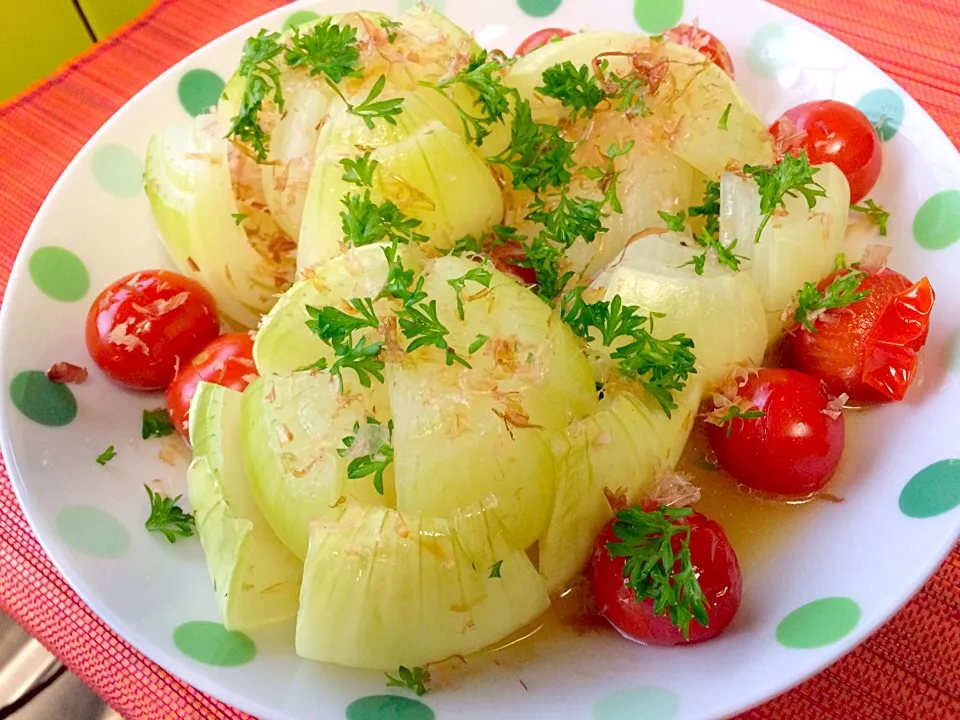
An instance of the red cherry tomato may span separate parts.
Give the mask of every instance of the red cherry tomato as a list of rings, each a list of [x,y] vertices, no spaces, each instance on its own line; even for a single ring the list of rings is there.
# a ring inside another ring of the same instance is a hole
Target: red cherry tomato
[[[535,32],[522,41],[514,53],[515,57],[520,57],[549,43],[555,38],[561,38],[570,36],[574,34],[570,31],[560,28],[546,28]]]
[[[129,275],[115,282],[100,293],[90,308],[86,323],[86,344],[92,359],[103,372],[120,384],[139,390],[155,390],[165,388],[173,378],[179,364],[187,362],[220,332],[214,299],[199,283],[173,272],[162,270],[149,270]]]
[[[735,76],[733,60],[724,44],[713,34],[696,26],[681,24],[667,31],[664,35],[665,39],[671,42],[688,47],[696,50],[709,59],[732,78]]]
[[[257,374],[253,358],[253,340],[248,333],[233,333],[220,336],[209,344],[187,364],[182,366],[167,390],[167,404],[172,421],[179,432],[189,441],[189,408],[198,383],[204,381],[214,383],[241,392]]]
[[[525,285],[537,285],[537,277],[534,269],[520,266],[519,263],[527,259],[526,251],[519,242],[510,242],[505,244],[496,245],[490,251],[490,258],[497,269],[513,277]]]
[[[799,156],[801,150],[806,151],[810,163],[816,165],[832,162],[845,174],[850,186],[852,204],[856,204],[868,195],[878,180],[882,165],[882,146],[879,136],[867,117],[856,107],[833,100],[822,100],[809,102],[790,109],[769,128],[781,152]]]
[[[833,474],[841,458],[845,437],[844,417],[831,404],[831,398],[817,379],[795,370],[763,368],[749,375],[733,403],[742,413],[763,412],[761,417],[732,419],[722,424],[714,424],[722,418],[710,419],[705,425],[707,438],[720,466],[739,482],[756,490],[788,496],[807,496],[821,489]],[[728,408],[722,411],[725,416],[731,414]]]
[[[801,327],[795,328],[787,340],[790,364],[822,380],[833,395],[847,394],[855,402],[885,402],[902,400],[916,375],[919,353],[926,341],[935,294],[926,277],[913,285],[906,277],[888,269],[867,273],[858,286],[858,291],[870,291],[867,297],[846,307],[826,311],[814,325],[816,333]],[[822,292],[839,274],[849,271],[842,270],[824,279],[818,286]]]
[[[615,520],[607,525],[596,543],[591,561],[590,574],[596,607],[613,626],[626,636],[644,644],[664,646],[701,642],[719,635],[732,621],[740,605],[742,592],[742,577],[736,554],[720,525],[701,514],[695,513],[673,520],[674,524],[689,526],[689,546],[691,559],[700,588],[704,595],[709,623],[705,628],[695,618],[689,624],[689,639],[685,639],[680,629],[672,624],[668,614],[654,615],[654,599],[648,598],[637,604],[634,590],[625,584],[623,574],[626,560],[622,557],[611,558],[607,543],[619,542],[614,530]],[[681,549],[683,534],[676,534],[670,542],[675,554]],[[680,571],[679,561],[673,571]]]

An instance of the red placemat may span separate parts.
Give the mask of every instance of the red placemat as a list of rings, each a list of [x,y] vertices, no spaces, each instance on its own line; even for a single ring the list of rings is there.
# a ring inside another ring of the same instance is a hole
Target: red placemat
[[[167,0],[52,79],[0,111],[0,291],[5,287],[17,250],[44,197],[73,156],[104,121],[152,79],[181,58],[239,24],[286,3],[282,0]],[[742,720],[960,720],[960,545],[918,596],[868,641],[821,674],[779,698],[742,716]],[[180,682],[142,656],[111,631],[81,602],[47,559],[24,519],[5,470],[0,464],[0,607],[43,643],[122,715],[131,720],[249,718]],[[960,0],[777,0],[777,4],[811,20],[872,59],[920,102],[960,147]]]

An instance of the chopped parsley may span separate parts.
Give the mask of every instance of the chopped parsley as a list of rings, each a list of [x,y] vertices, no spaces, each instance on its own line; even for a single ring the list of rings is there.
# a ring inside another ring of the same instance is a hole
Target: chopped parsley
[[[685,228],[686,217],[686,213],[682,211],[679,213],[674,215],[661,210],[658,214],[665,224],[668,230],[675,232],[683,232]]]
[[[163,408],[159,408],[154,410],[143,410],[142,415],[141,435],[142,439],[147,439],[153,437],[162,437],[170,435],[176,431],[167,409]]]
[[[428,237],[415,231],[422,224],[418,219],[407,217],[392,201],[387,200],[381,204],[374,203],[369,190],[365,190],[363,195],[348,194],[341,200],[345,209],[340,214],[345,241],[354,247],[358,247],[382,241],[396,241],[402,243],[418,243],[428,241]]]
[[[618,338],[630,340],[612,352],[610,357],[617,362],[620,372],[625,376],[639,379],[645,389],[660,405],[669,418],[676,405],[672,393],[683,390],[689,375],[696,373],[693,341],[681,333],[664,340],[657,339],[652,333],[654,320],[658,314],[640,315],[637,306],[624,306],[618,294],[610,301],[584,302],[582,288],[578,287],[566,294],[561,307],[561,316],[576,335],[588,341],[600,341],[604,347],[611,347]],[[595,338],[594,330],[600,333]]]
[[[495,578],[501,578],[501,569],[503,562],[502,560],[496,560],[490,568],[488,578],[492,579]]]
[[[705,248],[704,252],[694,256],[684,266],[689,265],[693,266],[695,273],[699,275],[703,275],[708,257],[712,252],[718,262],[734,271],[739,271],[743,256],[733,253],[738,241],[734,240],[729,246],[724,246],[720,240],[705,230],[698,235],[694,235],[693,239],[700,247]]]
[[[380,22],[380,27],[387,31],[388,42],[392,45],[395,41],[397,36],[396,30],[402,27],[402,23],[388,18],[382,18]]]
[[[814,176],[819,172],[818,168],[811,166],[805,152],[801,152],[800,158],[787,154],[780,163],[767,166],[744,166],[743,170],[744,174],[753,178],[757,185],[760,193],[760,211],[763,217],[753,241],[759,242],[763,231],[774,214],[779,209],[785,209],[785,198],[802,196],[806,201],[809,208],[815,208],[818,197],[826,197],[825,189],[814,180]]]
[[[307,305],[306,310],[309,316],[305,324],[316,335],[333,349],[336,359],[329,369],[330,374],[338,379],[342,391],[344,384],[342,373],[343,369],[353,369],[363,387],[372,387],[371,376],[382,382],[385,365],[377,356],[385,343],[379,341],[368,344],[366,336],[354,341],[353,333],[358,330],[379,328],[379,321],[374,310],[372,298],[356,298],[349,301],[350,306],[357,314],[349,314],[338,308],[327,306],[320,308]],[[327,369],[326,362],[322,360],[307,368]]]
[[[581,112],[587,117],[592,117],[595,110],[607,97],[605,90],[600,85],[596,76],[588,65],[583,65],[577,68],[570,60],[547,68],[542,75],[543,86],[538,87],[534,90],[544,96],[559,100],[562,106],[572,110],[571,121],[576,121]]]
[[[730,112],[732,108],[732,104],[728,104],[725,109],[719,120],[718,124],[718,128],[722,130],[728,130],[728,123]]]
[[[759,419],[765,417],[765,412],[758,410],[749,410],[743,411],[738,405],[730,405],[725,408],[725,412],[717,416],[708,416],[707,421],[715,425],[726,428],[726,436],[730,437],[732,433],[734,420],[739,419],[742,421]]]
[[[383,477],[385,470],[394,460],[394,450],[392,445],[393,421],[388,422],[385,437],[379,439],[379,443],[366,449],[370,451],[363,455],[352,458],[347,466],[347,475],[349,479],[360,479],[372,475],[374,488],[380,495],[384,495]],[[360,422],[353,426],[353,434],[342,439],[344,447],[336,450],[341,457],[346,457],[354,451],[354,446],[360,434]],[[382,424],[374,418],[368,417],[365,424],[379,426]]]
[[[345,169],[341,179],[347,182],[363,187],[373,188],[373,174],[379,164],[378,160],[371,160],[371,153],[367,152],[363,155],[356,158],[345,158],[340,161],[340,165]]]
[[[397,677],[393,676],[387,673],[384,673],[387,679],[387,687],[398,687],[408,689],[412,691],[418,696],[422,696],[429,692],[426,684],[430,682],[431,676],[429,671],[421,667],[408,668],[401,665],[398,670]]]
[[[111,460],[117,456],[117,454],[113,445],[110,445],[107,449],[97,456],[96,461],[99,465],[104,466]]]
[[[155,492],[148,486],[144,484],[150,503],[150,514],[144,525],[148,531],[162,533],[170,543],[175,543],[178,537],[184,538],[193,536],[196,528],[193,515],[183,511],[177,504],[182,496],[167,498]]]
[[[665,507],[649,512],[633,507],[617,513],[612,530],[617,539],[606,544],[611,558],[625,558],[623,573],[625,585],[633,590],[637,604],[649,598],[653,600],[654,615],[667,615],[672,623],[688,639],[691,620],[695,620],[706,628],[709,623],[705,599],[697,578],[697,571],[692,562],[689,544],[690,526],[676,522],[694,512],[691,508],[675,508]],[[674,538],[679,538],[679,545],[675,549]]]
[[[868,220],[878,227],[881,236],[887,236],[888,232],[888,224],[890,213],[884,209],[884,207],[877,204],[871,199],[867,199],[863,205],[853,205],[850,209],[864,214]]]
[[[478,351],[484,346],[489,339],[488,335],[481,334],[477,334],[476,338],[473,341],[468,348],[468,353],[471,355],[475,354]]]
[[[459,318],[463,320],[465,316],[461,293],[464,289],[467,282],[470,281],[475,282],[488,289],[493,276],[483,265],[468,270],[464,275],[456,278],[449,279],[447,282],[454,290],[456,294],[457,312]]]
[[[870,294],[870,290],[860,291],[859,287],[863,279],[867,276],[866,272],[847,268],[847,272],[841,271],[822,292],[815,283],[807,282],[797,295],[796,307],[793,320],[813,332],[817,332],[814,322],[818,316],[827,310],[849,306],[864,299]]]
[[[234,213],[230,215],[234,220],[236,225],[240,226],[247,217],[250,215],[246,213]]]

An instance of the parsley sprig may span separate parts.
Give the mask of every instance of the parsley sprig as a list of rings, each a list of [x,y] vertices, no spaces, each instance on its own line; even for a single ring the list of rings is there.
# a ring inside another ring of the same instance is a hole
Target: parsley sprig
[[[96,461],[99,465],[104,466],[111,460],[117,456],[114,445],[110,445],[101,453],[97,456]]]
[[[600,85],[596,76],[588,65],[583,65],[578,68],[570,60],[547,68],[542,74],[543,85],[534,89],[541,95],[559,100],[562,106],[572,110],[571,120],[576,122],[581,112],[587,117],[592,117],[596,109],[607,97],[605,90]]]
[[[881,236],[887,236],[888,232],[888,224],[890,213],[885,210],[883,206],[879,205],[872,199],[867,199],[863,205],[852,205],[850,209],[864,214],[868,220],[878,227]]]
[[[618,346],[610,355],[624,376],[638,378],[646,390],[660,405],[668,417],[677,406],[672,393],[684,389],[688,376],[696,372],[693,340],[681,333],[662,341],[652,335],[654,319],[662,316],[655,313],[648,316],[641,315],[637,306],[625,306],[618,294],[612,300],[587,303],[583,298],[584,287],[577,287],[564,296],[561,308],[561,316],[575,334],[589,342],[598,341],[606,347],[613,347],[616,341],[621,338],[627,341]],[[599,331],[595,338],[593,330]]]
[[[612,558],[625,557],[623,575],[626,585],[632,589],[638,604],[650,597],[653,601],[655,615],[667,615],[673,625],[680,629],[685,638],[689,638],[690,622],[695,620],[706,628],[709,623],[705,600],[690,553],[690,526],[677,522],[693,513],[693,509],[663,507],[647,513],[636,506],[619,512],[612,529],[617,540],[607,543],[607,549]]]
[[[364,455],[351,458],[347,468],[347,475],[349,479],[360,479],[372,475],[374,488],[380,495],[384,495],[383,480],[384,472],[394,459],[394,450],[392,445],[393,421],[387,423],[387,432],[377,445],[366,448],[370,451]],[[353,434],[342,439],[344,447],[336,450],[341,457],[347,457],[352,453],[361,431],[360,423],[356,422],[353,428]],[[369,416],[366,420],[367,425],[382,425],[379,421]]]
[[[818,197],[826,197],[825,189],[814,180],[815,175],[819,172],[819,168],[811,166],[804,150],[798,158],[787,153],[781,162],[773,165],[763,166],[746,165],[743,169],[744,174],[753,178],[757,185],[760,193],[760,211],[763,216],[754,240],[759,243],[763,231],[774,214],[779,209],[785,209],[785,198],[802,196],[806,201],[809,208],[815,208]]]
[[[454,290],[456,294],[457,310],[458,317],[463,320],[465,316],[463,303],[461,293],[465,288],[467,282],[470,281],[477,283],[485,288],[489,288],[493,275],[482,265],[468,270],[464,275],[454,278],[449,279],[447,282]]]
[[[168,498],[153,490],[148,486],[144,484],[150,503],[150,514],[144,525],[148,531],[162,533],[170,543],[175,543],[178,537],[184,538],[193,536],[196,528],[193,515],[183,511],[177,504],[182,496]]]
[[[720,204],[720,182],[706,182],[703,201],[700,206],[693,206],[688,209],[688,214],[691,219],[695,217],[702,217],[704,220],[704,230],[711,235],[715,236],[719,235],[720,228],[719,224]]]
[[[796,305],[793,320],[813,332],[817,332],[814,322],[818,316],[827,310],[849,306],[864,299],[870,294],[869,290],[858,290],[862,280],[867,276],[866,272],[848,268],[840,273],[821,291],[815,283],[807,282],[797,295]]]
[[[489,159],[490,163],[501,165],[510,171],[514,189],[526,189],[536,193],[541,193],[551,188],[561,188],[570,183],[571,171],[575,164],[573,158],[574,144],[562,138],[558,127],[533,121],[530,103],[522,99],[516,102],[510,144],[502,153]]]
[[[418,696],[424,696],[429,690],[426,685],[431,679],[431,675],[429,671],[419,666],[411,668],[399,665],[397,676],[393,676],[387,673],[384,673],[387,678],[387,687],[398,687],[408,689],[414,692]]]
[[[624,170],[616,171],[615,158],[627,155],[634,147],[636,141],[630,140],[623,145],[611,144],[604,155],[607,159],[605,166],[587,167],[582,170],[586,178],[598,180],[598,187],[604,196],[604,202],[610,205],[611,209],[621,215],[623,211],[617,192],[617,184],[619,177],[623,174]]]
[[[162,407],[154,410],[142,410],[141,435],[142,439],[147,439],[153,437],[163,437],[171,435],[176,431],[167,409]]]
[[[344,169],[342,179],[346,182],[369,188],[373,188],[373,175],[376,169],[380,165],[379,161],[371,159],[371,152],[367,151],[364,155],[354,158],[347,158],[341,159],[340,164]]]
[[[371,377],[383,382],[384,362],[377,357],[384,344],[381,340],[368,343],[367,338],[362,336],[354,342],[353,333],[358,330],[379,328],[379,321],[376,315],[371,298],[354,298],[347,303],[357,314],[350,314],[332,306],[319,308],[307,305],[306,310],[309,316],[305,324],[316,335],[333,349],[336,359],[329,369],[330,374],[338,379],[342,391],[344,386],[343,369],[352,369],[363,387],[372,387]],[[317,362],[310,369],[327,370],[326,362]]]
[[[728,405],[722,414],[717,415],[707,415],[707,422],[726,429],[726,436],[730,437],[732,433],[735,419],[739,419],[742,421],[759,419],[765,417],[765,412],[758,410],[742,410],[738,405]]]
[[[291,68],[305,68],[310,76],[324,76],[329,83],[338,83],[348,77],[363,77],[359,67],[360,52],[357,43],[356,29],[350,25],[339,26],[330,17],[311,27],[305,34],[301,34],[299,28],[295,28],[285,53],[285,62]]]
[[[689,265],[693,266],[695,273],[700,275],[704,273],[708,256],[712,253],[718,262],[734,271],[739,271],[740,263],[744,256],[735,254],[734,250],[738,241],[734,239],[729,246],[724,245],[719,239],[705,229],[699,234],[693,236],[694,241],[701,247],[705,249],[705,251],[692,257],[684,266]]]
[[[383,241],[396,241],[402,243],[418,243],[425,242],[430,238],[416,231],[422,225],[419,220],[407,216],[389,199],[380,204],[373,202],[369,188],[362,196],[358,194],[347,194],[341,201],[345,209],[340,213],[345,241],[356,247]]]
[[[237,115],[233,117],[227,135],[252,148],[258,161],[262,162],[267,156],[267,144],[269,137],[259,124],[259,118],[264,102],[272,97],[280,113],[284,109],[284,98],[281,83],[281,70],[277,60],[284,49],[279,32],[269,33],[262,28],[257,35],[246,40],[243,47],[238,73],[245,79],[245,87]]]
[[[490,133],[493,125],[503,122],[510,109],[510,100],[517,97],[516,91],[504,85],[501,80],[502,63],[484,50],[470,58],[469,62],[452,77],[433,83],[425,82],[421,84],[441,92],[457,84],[462,85],[472,90],[477,95],[473,105],[478,111],[478,115],[472,115],[455,103],[460,116],[466,138],[479,147]]]

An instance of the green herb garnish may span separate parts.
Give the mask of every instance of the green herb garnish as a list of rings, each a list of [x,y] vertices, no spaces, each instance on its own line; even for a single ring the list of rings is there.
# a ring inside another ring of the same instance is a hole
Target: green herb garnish
[[[461,293],[464,289],[467,282],[472,281],[477,283],[485,288],[489,288],[493,275],[483,265],[473,268],[460,277],[450,279],[446,282],[454,289],[456,296],[458,317],[463,320],[465,316]]]
[[[383,480],[383,474],[394,458],[394,450],[392,445],[393,421],[387,423],[386,439],[381,439],[378,445],[367,448],[369,452],[363,455],[352,458],[347,466],[347,475],[349,479],[360,479],[372,475],[374,488],[380,495],[384,495]],[[344,447],[336,450],[341,457],[346,457],[352,453],[360,432],[360,423],[355,423],[352,435],[342,439]],[[368,416],[366,425],[382,425],[374,418]]]
[[[345,169],[342,178],[345,182],[353,183],[359,186],[373,188],[373,174],[379,164],[378,160],[371,160],[371,153],[367,152],[363,155],[356,158],[345,158],[340,161],[340,165]]]
[[[618,347],[610,356],[615,360],[621,373],[627,377],[636,377],[669,417],[676,406],[671,393],[683,390],[690,374],[696,373],[693,341],[681,333],[663,341],[652,336],[654,319],[659,315],[641,315],[637,306],[624,306],[619,294],[609,301],[585,302],[583,298],[584,288],[578,287],[566,294],[561,306],[561,316],[575,334],[588,341],[599,341],[606,347],[612,347],[617,338],[625,338],[630,341]],[[600,333],[594,336],[594,330]]]
[[[607,543],[607,549],[612,558],[622,557],[626,560],[623,572],[625,584],[632,589],[637,603],[652,598],[655,615],[667,615],[673,625],[680,629],[685,638],[689,638],[690,623],[694,619],[706,628],[709,622],[704,595],[697,579],[697,571],[692,562],[689,544],[691,526],[676,522],[692,514],[693,509],[663,507],[647,513],[635,507],[617,513],[613,531],[618,540]],[[679,538],[679,551],[674,550],[674,538]]]
[[[159,408],[155,410],[143,410],[142,415],[141,435],[142,439],[147,439],[151,437],[162,437],[170,435],[175,432],[175,428],[169,414],[168,410],[164,408]]]
[[[113,445],[110,445],[107,449],[97,456],[96,461],[99,465],[104,466],[111,460],[117,456],[117,454]]]
[[[683,232],[685,228],[686,216],[685,212],[682,211],[676,215],[668,213],[665,211],[658,211],[658,214],[665,223],[668,230],[675,232]]]
[[[234,220],[236,225],[240,226],[247,217],[250,215],[246,213],[234,213],[230,215]]]
[[[340,214],[345,241],[356,247],[383,241],[396,241],[402,243],[418,243],[428,241],[428,237],[415,231],[422,224],[418,219],[407,217],[390,199],[379,205],[372,201],[370,191],[365,190],[363,195],[348,194],[341,200],[345,208]]]
[[[543,86],[538,87],[534,90],[544,96],[559,100],[562,106],[572,110],[571,120],[576,122],[581,112],[587,117],[592,117],[596,108],[607,98],[606,93],[600,85],[596,76],[588,65],[583,65],[577,68],[570,60],[547,68],[542,75]]]
[[[421,667],[408,668],[401,665],[398,670],[398,675],[395,677],[387,673],[384,673],[387,678],[387,687],[398,687],[408,689],[414,692],[418,696],[424,696],[429,690],[425,685],[430,682],[431,676],[429,671]]]
[[[174,498],[166,498],[159,493],[155,493],[149,486],[144,485],[150,502],[150,514],[144,525],[148,531],[162,533],[170,543],[175,543],[178,537],[184,538],[193,536],[195,531],[195,521],[193,515],[184,512],[177,504],[182,496],[178,495]]]
[[[890,213],[871,199],[867,199],[864,205],[853,205],[850,209],[865,214],[868,220],[878,227],[881,236],[887,236],[888,232],[888,224]]]
[[[733,428],[733,421],[738,418],[742,421],[759,419],[765,417],[765,412],[758,410],[750,410],[742,411],[740,407],[736,405],[730,405],[725,408],[725,412],[718,417],[714,417],[708,416],[706,421],[718,426],[726,428],[726,436],[730,438]]]
[[[725,109],[719,120],[718,124],[718,128],[722,130],[728,130],[728,123],[730,112],[732,108],[732,104],[728,104]]]
[[[502,560],[497,560],[490,568],[488,578],[492,579],[495,578],[501,578],[501,569],[503,562]]]
[[[862,291],[858,290],[862,280],[866,277],[868,273],[858,270],[849,269],[835,277],[832,281],[822,292],[815,283],[807,282],[797,295],[797,306],[794,313],[794,321],[802,325],[812,332],[817,332],[814,322],[818,316],[827,310],[849,306],[864,299],[870,294],[869,290]]]
[[[744,166],[743,171],[746,176],[751,176],[757,184],[760,194],[760,211],[763,216],[754,240],[759,243],[763,230],[778,209],[785,209],[785,198],[802,196],[810,209],[815,208],[818,197],[826,197],[825,189],[814,180],[814,176],[819,172],[818,168],[811,166],[805,152],[801,152],[800,158],[787,154],[780,163],[767,166]]]
[[[267,158],[267,144],[269,137],[259,124],[259,116],[265,102],[272,96],[279,112],[283,112],[284,102],[280,78],[281,72],[276,60],[285,48],[280,42],[281,34],[277,32],[269,33],[262,28],[257,36],[249,38],[244,42],[238,73],[246,82],[238,113],[232,120],[226,136],[251,147],[259,163]]]
[[[468,353],[471,355],[475,354],[478,351],[484,346],[489,339],[489,337],[483,334],[477,334],[476,338],[475,338],[468,348]]]

